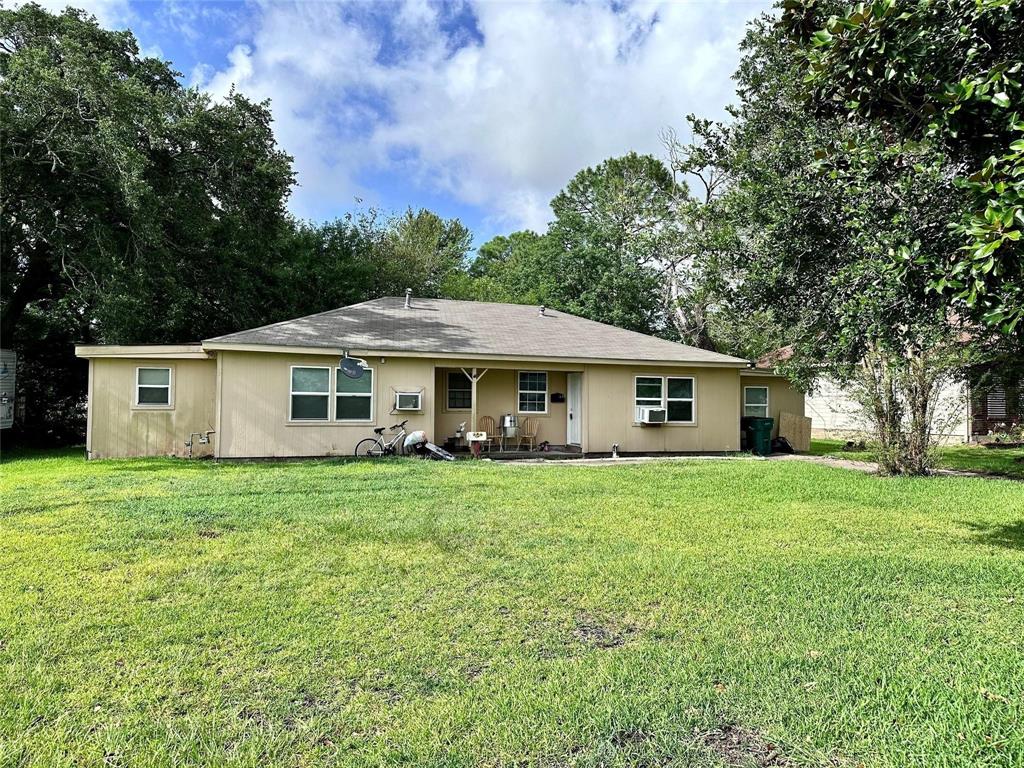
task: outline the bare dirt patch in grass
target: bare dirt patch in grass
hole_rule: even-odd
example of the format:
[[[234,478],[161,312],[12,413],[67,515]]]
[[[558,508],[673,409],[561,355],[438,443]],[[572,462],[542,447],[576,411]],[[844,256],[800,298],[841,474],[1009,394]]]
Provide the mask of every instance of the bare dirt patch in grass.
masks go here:
[[[695,732],[697,742],[726,764],[738,768],[786,768],[796,765],[784,755],[779,746],[768,740],[764,735],[753,729],[733,724],[729,724],[709,730],[699,730]]]
[[[581,610],[568,617],[556,617],[552,611],[545,610],[541,619],[532,622],[532,631],[524,633],[523,645],[534,647],[539,658],[550,659],[569,657],[596,650],[610,650],[622,647],[635,639],[639,632],[637,624],[632,620],[607,614],[596,614]]]
[[[238,713],[238,719],[250,725],[261,728],[266,727],[270,724],[270,720],[261,710],[245,706]]]
[[[587,613],[582,613],[577,616],[571,634],[575,641],[591,647],[607,649],[620,647],[630,641],[637,633],[637,628],[630,623],[621,623],[613,619],[597,617]]]
[[[283,718],[283,724],[286,730],[294,730],[306,724],[311,720],[329,708],[330,702],[322,699],[310,691],[302,691],[291,703],[291,710]]]
[[[471,682],[480,678],[488,668],[489,664],[481,664],[473,663],[466,666],[463,671],[466,680]]]
[[[399,688],[391,684],[385,683],[374,683],[365,688],[366,691],[378,698],[388,705],[394,705],[399,703],[403,698],[403,693]]]
[[[652,734],[640,729],[630,729],[628,730],[621,730],[614,733],[611,739],[611,744],[617,748],[634,748],[645,744],[655,738]]]

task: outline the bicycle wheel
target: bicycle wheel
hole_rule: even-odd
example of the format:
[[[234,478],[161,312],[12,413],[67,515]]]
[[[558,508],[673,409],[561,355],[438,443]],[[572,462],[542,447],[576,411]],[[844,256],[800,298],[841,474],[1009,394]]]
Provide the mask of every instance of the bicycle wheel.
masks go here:
[[[380,457],[384,454],[384,450],[378,440],[371,438],[365,438],[358,443],[355,450],[355,456],[359,457],[376,458]]]

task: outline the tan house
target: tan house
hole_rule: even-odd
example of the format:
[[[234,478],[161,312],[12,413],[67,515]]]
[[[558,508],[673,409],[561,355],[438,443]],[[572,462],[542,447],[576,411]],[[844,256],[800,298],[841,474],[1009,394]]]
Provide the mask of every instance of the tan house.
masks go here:
[[[427,299],[384,298],[186,345],[160,346],[80,346],[75,353],[89,361],[87,451],[90,458],[159,455],[212,455],[223,458],[351,455],[359,440],[403,420],[441,444],[465,421],[469,430],[486,415],[498,422],[506,414],[535,421],[538,442],[588,453],[609,453],[615,444],[622,453],[714,453],[740,450],[740,414],[777,416],[784,410],[803,415],[803,396],[780,377],[749,370],[749,361],[687,346],[535,306]],[[344,355],[360,360],[365,373],[355,380],[342,375],[339,365]]]

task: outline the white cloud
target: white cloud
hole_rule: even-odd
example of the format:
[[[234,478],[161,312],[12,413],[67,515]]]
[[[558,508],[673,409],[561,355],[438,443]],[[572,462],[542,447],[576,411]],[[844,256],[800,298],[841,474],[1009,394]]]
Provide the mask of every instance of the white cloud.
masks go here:
[[[361,26],[345,18],[345,6],[332,4],[306,4],[288,5],[273,3],[262,7],[259,23],[250,43],[237,45],[228,53],[228,67],[216,72],[201,64],[191,72],[192,82],[217,97],[225,96],[232,86],[253,100],[271,99],[275,134],[280,145],[294,156],[299,185],[293,198],[293,207],[300,216],[318,218],[350,205],[352,198],[361,192],[353,177],[364,165],[368,116],[360,113],[352,101],[355,90],[372,86],[373,71],[366,65],[376,57],[377,44]]]
[[[456,49],[444,30],[452,26],[444,11],[422,0],[407,0],[382,24],[380,6],[330,4],[262,5],[251,42],[232,50],[227,67],[216,73],[198,67],[192,77],[215,94],[224,94],[232,83],[252,98],[271,98],[278,140],[295,156],[301,186],[294,202],[300,214],[313,215],[346,204],[359,193],[359,174],[386,172],[406,173],[410,183],[489,210],[496,224],[542,228],[549,219],[548,201],[578,169],[630,150],[660,152],[658,132],[667,125],[681,125],[687,112],[717,116],[734,95],[731,80],[744,23],[767,4],[696,2],[638,3],[622,7],[584,3],[481,2],[472,6],[483,40]]]
[[[96,17],[101,26],[106,28],[121,29],[129,25],[134,18],[127,0],[67,0],[33,0],[39,5],[52,13],[61,13],[68,7],[72,7],[82,9]],[[12,7],[18,7],[26,3],[20,1],[12,3]]]

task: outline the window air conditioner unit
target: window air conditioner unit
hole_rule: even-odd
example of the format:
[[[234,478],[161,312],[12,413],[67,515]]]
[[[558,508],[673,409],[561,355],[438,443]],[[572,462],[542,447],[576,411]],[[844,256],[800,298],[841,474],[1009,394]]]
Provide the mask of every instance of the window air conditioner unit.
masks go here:
[[[418,411],[422,410],[421,405],[421,392],[396,392],[395,410],[400,411]]]
[[[667,420],[667,412],[665,408],[657,407],[642,406],[637,408],[638,416],[638,420],[643,424],[664,424]]]

